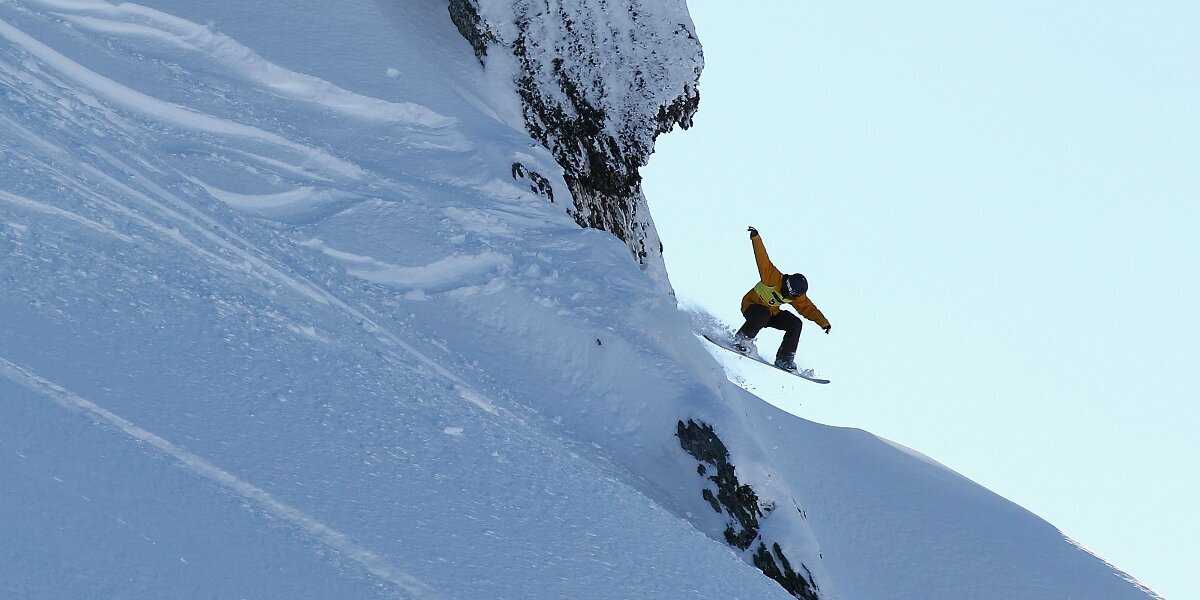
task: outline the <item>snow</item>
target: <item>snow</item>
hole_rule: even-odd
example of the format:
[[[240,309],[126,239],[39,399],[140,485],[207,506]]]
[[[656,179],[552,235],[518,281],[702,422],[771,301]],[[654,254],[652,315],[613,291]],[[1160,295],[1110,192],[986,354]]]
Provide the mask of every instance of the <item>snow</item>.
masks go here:
[[[367,200],[355,194],[338,190],[319,189],[311,186],[303,186],[279,192],[259,194],[244,194],[221,189],[193,178],[192,182],[202,187],[213,197],[232,207],[248,214],[284,221],[302,223],[318,219],[322,216],[343,210],[350,205]]]
[[[123,234],[104,224],[90,220],[75,213],[62,210],[52,205],[15,195],[4,191],[0,191],[0,202],[5,202],[16,207],[30,211],[65,219],[92,230],[112,237],[125,242],[134,242],[133,238]],[[23,232],[29,228],[25,225],[14,222],[11,226]]]
[[[516,156],[566,194],[560,170],[514,121],[514,92],[479,64],[439,3],[284,1],[233,3],[14,0],[0,3],[0,373],[0,595],[7,597],[567,598],[787,598],[786,593],[722,541],[725,522],[699,495],[705,481],[673,435],[679,418],[711,422],[729,449],[739,478],[778,508],[763,520],[763,533],[811,570],[824,598],[1144,598],[1152,596],[1040,519],[930,460],[861,431],[831,428],[788,415],[729,382],[722,367],[694,337],[692,320],[631,259],[624,244],[603,232],[579,229],[562,208],[513,184],[510,167]]]
[[[238,478],[234,475],[105,409],[0,358],[0,374],[69,409],[77,409],[89,414],[98,421],[109,424],[135,440],[178,461],[184,468],[229,490],[278,519],[291,523],[322,544],[357,563],[374,576],[393,584],[415,598],[430,597],[434,591],[416,579],[400,570],[373,552],[355,544],[344,534],[331,528],[293,507],[279,501],[263,490]],[[55,482],[63,483],[62,479],[54,477]]]
[[[306,246],[316,248],[328,256],[344,263],[349,274],[360,278],[399,289],[415,291],[446,291],[468,287],[465,283],[476,282],[483,283],[492,281],[512,265],[511,257],[494,252],[487,251],[476,254],[452,254],[425,265],[401,266],[386,263],[370,257],[337,250],[315,238],[302,243]]]
[[[189,52],[201,54],[221,64],[227,74],[236,75],[289,99],[317,104],[355,118],[406,123],[414,126],[437,127],[453,124],[453,120],[417,104],[388,102],[347,91],[324,80],[285,69],[266,60],[251,50],[228,37],[214,32],[208,28],[140,5],[128,3],[115,5],[100,1],[64,3],[52,0],[42,0],[39,4],[62,11],[72,10],[102,15],[108,19],[62,12],[52,13],[75,26],[105,34],[128,38],[143,38],[151,41],[165,43]]]
[[[349,177],[360,177],[363,171],[318,149],[293,142],[273,133],[208,115],[151,97],[93,72],[6,23],[0,22],[0,35],[13,44],[18,45],[50,67],[83,86],[86,90],[110,101],[116,106],[136,111],[171,126],[221,136],[241,137],[286,148],[335,173]]]

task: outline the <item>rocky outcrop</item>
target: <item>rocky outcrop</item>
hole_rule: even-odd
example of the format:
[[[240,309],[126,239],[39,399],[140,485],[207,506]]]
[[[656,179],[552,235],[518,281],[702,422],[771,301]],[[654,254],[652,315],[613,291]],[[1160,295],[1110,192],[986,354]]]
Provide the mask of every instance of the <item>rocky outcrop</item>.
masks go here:
[[[504,52],[515,59],[514,83],[522,104],[524,120],[529,133],[550,151],[562,169],[572,200],[569,213],[582,226],[606,230],[624,241],[639,262],[665,283],[661,245],[642,192],[640,170],[651,156],[657,136],[678,126],[689,128],[699,103],[697,84],[703,64],[702,51],[684,0],[562,0],[552,3],[542,0],[450,0],[449,15],[486,69],[490,53]]]
[[[449,0],[449,10],[451,19],[465,39],[470,43],[481,63],[486,55],[488,45],[493,43],[497,40],[491,34],[479,15],[478,8],[475,0]]]
[[[766,575],[778,583],[793,596],[807,600],[818,600],[818,587],[813,579],[812,574],[805,565],[801,565],[807,575],[801,576],[793,570],[789,561],[782,551],[778,543],[772,543],[772,551],[768,551],[765,543],[760,542],[753,558],[753,563]]]
[[[543,197],[553,203],[555,201],[553,187],[549,180],[539,173],[530,169],[520,162],[516,162],[511,165],[511,172],[514,180],[520,182],[524,182],[529,188],[532,193]]]
[[[723,536],[729,544],[745,552],[758,543],[750,558],[754,565],[795,597],[805,600],[819,600],[819,589],[808,568],[801,563],[805,576],[797,573],[778,542],[770,542],[770,550],[762,534],[760,520],[775,510],[772,502],[762,502],[752,487],[739,482],[727,448],[709,424],[690,419],[686,422],[678,421],[676,434],[682,449],[698,461],[697,473],[705,477],[716,489],[715,493],[707,485],[701,492],[702,497],[717,512],[727,515],[728,521]]]

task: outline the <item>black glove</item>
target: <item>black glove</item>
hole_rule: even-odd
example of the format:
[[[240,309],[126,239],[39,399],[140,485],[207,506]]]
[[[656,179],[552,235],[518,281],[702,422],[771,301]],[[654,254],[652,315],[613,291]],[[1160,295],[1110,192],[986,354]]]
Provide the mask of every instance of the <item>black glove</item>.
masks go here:
[[[823,328],[823,329],[826,334],[829,334],[831,329],[831,325],[828,325]]]
[[[749,226],[747,230],[752,238],[758,236],[759,234],[756,228],[752,226]]]

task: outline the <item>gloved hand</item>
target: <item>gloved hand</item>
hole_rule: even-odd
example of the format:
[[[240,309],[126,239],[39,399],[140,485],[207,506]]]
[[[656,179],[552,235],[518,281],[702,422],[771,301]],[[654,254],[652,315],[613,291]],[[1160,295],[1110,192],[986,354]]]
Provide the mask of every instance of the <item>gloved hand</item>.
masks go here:
[[[831,329],[831,325],[828,325],[823,328],[823,329],[826,334],[829,334]]]
[[[752,238],[758,236],[759,234],[756,228],[752,226],[749,226],[747,230]]]

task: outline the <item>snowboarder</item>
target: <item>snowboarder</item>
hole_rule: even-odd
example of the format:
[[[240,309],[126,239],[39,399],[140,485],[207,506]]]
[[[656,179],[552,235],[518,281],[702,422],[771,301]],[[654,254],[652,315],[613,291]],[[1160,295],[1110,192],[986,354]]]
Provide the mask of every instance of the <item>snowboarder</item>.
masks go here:
[[[775,358],[775,366],[796,373],[795,355],[801,333],[803,320],[781,309],[782,305],[789,304],[801,315],[817,324],[828,334],[832,328],[829,321],[807,296],[808,282],[804,275],[798,273],[784,275],[770,260],[758,231],[752,226],[748,227],[760,280],[741,300],[741,311],[747,321],[735,335],[734,346],[740,353],[749,353],[751,343],[762,328],[767,327],[783,330],[785,334]]]

